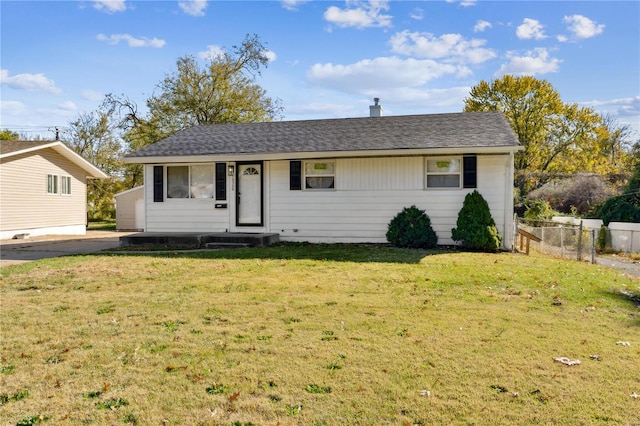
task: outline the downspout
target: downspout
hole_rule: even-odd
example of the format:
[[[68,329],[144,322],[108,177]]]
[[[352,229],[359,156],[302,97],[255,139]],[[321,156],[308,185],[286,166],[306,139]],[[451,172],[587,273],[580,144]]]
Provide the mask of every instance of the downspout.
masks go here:
[[[511,250],[513,246],[512,244],[514,240],[514,222],[513,224],[514,216],[514,187],[513,185],[515,172],[514,169],[514,153],[512,150],[509,154],[506,177],[505,178],[505,200],[504,223],[503,236],[504,234],[503,243],[506,249]]]

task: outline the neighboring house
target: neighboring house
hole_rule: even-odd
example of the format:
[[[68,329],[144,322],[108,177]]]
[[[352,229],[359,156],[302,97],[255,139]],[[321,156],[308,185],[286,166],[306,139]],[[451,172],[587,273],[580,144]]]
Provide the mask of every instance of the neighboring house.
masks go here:
[[[0,240],[27,235],[34,236],[55,234],[64,235],[82,235],[86,234],[87,212],[87,179],[108,177],[104,173],[65,145],[60,141],[0,141]]]
[[[116,206],[116,230],[135,230],[144,231],[144,214],[145,210],[144,201],[144,186],[138,186],[131,189],[115,194]]]
[[[144,164],[146,216],[144,229],[148,232],[258,232],[279,233],[281,241],[385,243],[389,221],[405,207],[414,205],[426,211],[442,245],[454,244],[450,234],[466,194],[477,189],[488,202],[506,248],[510,247],[513,231],[513,154],[522,148],[505,117],[499,112],[460,113],[381,117],[381,108],[377,103],[371,107],[371,116],[362,118],[267,122],[196,126],[182,131],[127,156],[124,161]]]

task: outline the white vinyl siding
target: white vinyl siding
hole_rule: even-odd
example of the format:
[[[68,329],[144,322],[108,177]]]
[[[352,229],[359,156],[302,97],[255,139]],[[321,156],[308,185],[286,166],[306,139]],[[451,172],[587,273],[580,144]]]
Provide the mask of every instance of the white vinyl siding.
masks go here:
[[[140,202],[144,203],[144,186],[139,186],[132,189],[114,195],[116,202],[116,228],[119,230],[132,230],[136,229],[140,230],[144,229],[144,205],[141,206],[141,212],[136,209]]]
[[[423,157],[400,157],[378,158],[346,159],[339,160],[338,189],[343,190],[353,191],[366,190],[423,190]]]
[[[335,159],[335,186],[335,190],[290,190],[290,161],[264,161],[265,226],[258,231],[278,233],[282,241],[300,241],[334,243],[361,242],[386,243],[386,232],[389,221],[404,208],[414,205],[426,211],[439,238],[438,243],[442,245],[455,244],[451,238],[451,229],[455,227],[458,214],[465,196],[474,189],[441,188],[436,191],[425,189],[426,161],[424,156],[406,157],[356,158]],[[153,185],[146,185],[147,232],[215,232],[234,231],[235,216],[233,180],[227,182],[229,208],[216,209],[214,199],[175,199],[170,202],[153,203]],[[488,202],[499,230],[504,237],[508,206],[504,200],[513,197],[512,175],[510,176],[509,155],[479,155],[477,159],[477,189]],[[153,165],[147,165],[145,182],[153,182]]]
[[[51,148],[47,148],[34,152],[20,154],[3,159],[0,165],[0,181],[2,185],[0,193],[0,203],[2,210],[0,217],[0,228],[3,238],[10,237],[18,231],[30,233],[32,236],[50,233],[75,233],[79,230],[86,231],[86,171]],[[68,188],[73,188],[72,193],[64,196],[49,196],[50,189],[48,174],[57,177],[58,185],[60,176],[67,177]],[[59,194],[59,185],[55,193]]]
[[[215,209],[216,200],[212,198],[179,198],[169,199],[164,202],[153,202],[153,165],[146,165],[145,170],[145,182],[144,189],[145,193],[146,223],[145,231],[150,232],[223,232],[229,230],[229,209]],[[172,165],[166,168],[171,169]]]
[[[445,188],[435,191],[425,190],[425,157],[393,157],[389,158],[336,159],[336,192],[289,191],[288,173],[289,167],[288,161],[276,161],[271,163],[270,232],[278,232],[282,241],[337,242],[367,242],[386,243],[386,232],[389,221],[405,207],[414,205],[426,211],[439,238],[438,243],[442,245],[452,245],[451,229],[455,227],[458,213],[462,205],[465,195],[474,189]],[[489,203],[493,217],[502,234],[505,222],[505,188],[508,156],[502,155],[478,156],[478,189]],[[512,197],[512,188],[508,188],[508,196]]]

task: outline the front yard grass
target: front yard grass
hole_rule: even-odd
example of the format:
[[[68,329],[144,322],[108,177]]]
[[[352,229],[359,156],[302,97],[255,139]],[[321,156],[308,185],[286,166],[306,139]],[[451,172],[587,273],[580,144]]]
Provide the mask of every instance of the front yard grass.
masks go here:
[[[640,418],[640,375],[640,309],[634,302],[640,293],[640,281],[596,265],[533,256],[408,250],[381,247],[284,244],[268,248],[189,253],[96,255],[59,258],[2,268],[0,290],[0,416],[4,424],[86,424],[253,425],[608,424],[636,424]],[[582,361],[570,366],[553,360],[558,356]]]

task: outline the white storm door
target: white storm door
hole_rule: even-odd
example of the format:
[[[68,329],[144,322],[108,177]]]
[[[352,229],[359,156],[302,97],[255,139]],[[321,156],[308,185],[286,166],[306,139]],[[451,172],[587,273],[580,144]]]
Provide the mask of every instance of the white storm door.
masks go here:
[[[262,163],[253,163],[249,164],[237,164],[237,192],[236,196],[237,214],[237,225],[259,226],[263,226],[262,213]]]

